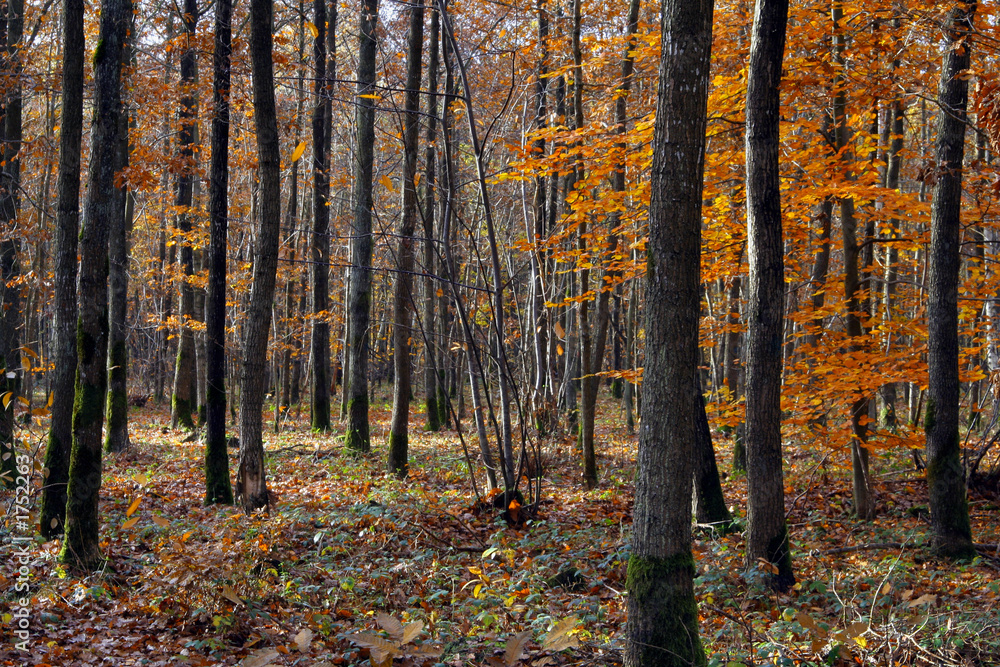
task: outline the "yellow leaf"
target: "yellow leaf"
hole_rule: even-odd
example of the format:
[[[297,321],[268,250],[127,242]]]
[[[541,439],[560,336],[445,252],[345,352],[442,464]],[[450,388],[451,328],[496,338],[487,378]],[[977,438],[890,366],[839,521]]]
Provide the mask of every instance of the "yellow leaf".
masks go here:
[[[121,528],[125,530],[131,529],[133,527],[138,523],[140,517],[135,517],[130,519],[122,524]]]
[[[39,359],[39,355],[32,349],[26,346],[19,349],[26,355],[34,359]]]
[[[389,190],[395,192],[392,181],[387,175],[382,175],[379,179],[379,183],[384,187]]]
[[[3,406],[4,410],[8,408],[10,403],[13,399],[14,393],[9,391],[0,396],[0,401],[2,401]]]
[[[305,22],[307,28],[315,40],[319,36],[319,32],[315,24],[310,21]]]
[[[46,404],[46,407],[51,407],[54,399],[54,393],[50,393]]]
[[[362,99],[369,99],[376,100],[380,99],[380,96],[376,94],[365,94],[357,96]]]
[[[304,153],[306,148],[306,144],[305,140],[302,140],[295,149],[291,157],[291,162],[295,162],[299,160]]]
[[[138,508],[141,502],[141,496],[133,501],[128,508],[126,512],[126,517],[131,517],[135,512]]]
[[[477,599],[480,597],[480,593],[483,587],[482,583],[478,583],[475,587],[473,593],[473,597]]]
[[[134,481],[140,486],[144,486],[148,483],[149,479],[147,475],[141,473],[133,477]]]
[[[560,343],[561,344],[557,344],[557,354],[561,357],[564,353],[564,349],[562,344]]]

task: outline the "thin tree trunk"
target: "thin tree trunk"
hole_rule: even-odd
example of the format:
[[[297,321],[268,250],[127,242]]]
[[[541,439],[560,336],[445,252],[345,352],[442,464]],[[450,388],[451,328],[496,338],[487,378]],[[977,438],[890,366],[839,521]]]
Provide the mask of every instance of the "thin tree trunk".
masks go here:
[[[72,442],[72,415],[76,364],[76,343],[77,304],[76,297],[77,254],[80,210],[80,172],[82,133],[85,41],[84,36],[84,0],[64,0],[63,17],[63,55],[57,207],[55,239],[54,294],[54,376],[52,382],[51,420],[45,457],[45,468],[49,472],[44,481],[38,527],[42,536],[48,539],[63,535],[67,496],[66,489]]]
[[[746,122],[746,188],[748,224],[749,289],[746,311],[748,327],[746,351],[746,426],[748,511],[747,568],[756,568],[760,558],[773,565],[777,572],[768,575],[772,585],[779,590],[787,589],[794,582],[784,509],[784,490],[782,466],[780,397],[784,278],[782,231],[779,180],[779,93],[788,9],[788,0],[758,0],[755,9],[748,75]]]
[[[187,236],[192,231],[193,173],[196,159],[194,153],[195,131],[197,120],[197,106],[195,86],[197,59],[195,36],[198,17],[197,0],[185,0],[182,19],[185,36],[185,47],[180,59],[180,130],[178,138],[178,156],[181,164],[177,184],[177,193],[175,204],[178,208],[177,225],[178,231],[184,236],[180,243],[180,260],[182,268],[179,311],[180,322],[171,407],[171,424],[173,428],[194,428],[192,397],[192,390],[195,374],[195,352],[193,332],[190,326],[194,316],[194,302],[193,287],[189,280],[194,271],[192,243]]]
[[[262,435],[268,336],[270,329],[276,278],[280,225],[280,164],[272,53],[273,0],[251,0],[250,10],[254,113],[260,174],[259,226],[254,250],[253,281],[247,310],[240,384],[240,448],[236,488],[242,507],[248,512],[269,505]]]
[[[417,186],[416,180],[419,145],[419,98],[422,70],[424,1],[419,0],[409,8],[410,16],[407,55],[407,72],[403,126],[404,160],[402,180],[402,214],[398,233],[399,241],[396,259],[399,271],[396,276],[393,305],[394,394],[388,448],[388,471],[401,477],[406,475],[408,467],[408,430],[410,401],[412,393],[410,351],[413,334],[411,310],[415,303],[413,296],[413,273],[415,262],[415,233],[418,215]]]
[[[209,277],[206,300],[206,357],[205,504],[233,504],[226,436],[225,341],[229,173],[228,175],[231,77],[232,0],[217,0],[213,60],[213,103],[209,197],[210,234],[209,257]]]
[[[76,337],[78,361],[73,412],[73,442],[67,491],[65,534],[59,560],[77,571],[96,570],[104,561],[100,550],[98,501],[101,484],[101,455],[105,392],[107,384],[106,359],[108,335],[108,236],[113,216],[120,214],[114,180],[118,165],[118,135],[120,131],[122,58],[128,29],[132,18],[132,4],[127,0],[103,0],[102,5],[98,48],[94,60],[94,120],[92,132],[88,195],[79,243],[80,257],[78,291],[79,314]]]
[[[365,0],[359,18],[359,51],[357,76],[355,168],[353,198],[354,213],[352,229],[349,298],[350,338],[349,342],[350,368],[349,395],[347,399],[347,424],[346,444],[349,449],[365,453],[370,450],[368,368],[369,362],[372,278],[371,273],[373,248],[372,229],[375,100],[378,0]]]
[[[435,191],[438,186],[436,171],[436,140],[437,136],[439,45],[440,40],[439,15],[432,5],[429,41],[428,100],[423,213],[423,231],[424,235],[423,258],[425,277],[423,282],[424,292],[423,327],[426,334],[424,361],[424,387],[427,430],[433,432],[441,429],[442,421],[447,424],[447,418],[441,419],[442,412],[446,412],[446,402],[439,386],[438,356],[436,350],[438,343],[435,309],[437,282],[433,277],[435,269]]]

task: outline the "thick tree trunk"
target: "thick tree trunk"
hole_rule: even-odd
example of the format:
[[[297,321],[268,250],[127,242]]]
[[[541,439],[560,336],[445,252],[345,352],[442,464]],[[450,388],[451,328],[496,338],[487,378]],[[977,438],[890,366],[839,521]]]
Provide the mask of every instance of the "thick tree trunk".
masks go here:
[[[259,209],[260,221],[254,251],[253,280],[246,318],[240,385],[240,448],[236,490],[242,506],[247,512],[269,505],[262,434],[268,340],[276,278],[280,225],[280,162],[272,54],[273,0],[251,0],[250,10],[254,113],[260,173]]]
[[[178,155],[181,165],[177,181],[177,192],[175,204],[178,208],[177,225],[178,231],[184,236],[180,244],[180,260],[182,272],[180,287],[179,320],[180,325],[171,404],[171,424],[173,428],[194,428],[193,409],[196,352],[193,333],[190,324],[194,316],[194,299],[193,288],[189,280],[194,272],[192,243],[187,236],[191,230],[195,157],[194,153],[195,131],[197,120],[197,106],[195,86],[197,59],[195,36],[198,17],[197,0],[185,0],[182,19],[185,35],[185,47],[180,59],[180,130],[178,138]]]
[[[642,415],[637,462],[634,533],[627,577],[628,605],[626,663],[627,667],[705,665],[705,657],[699,637],[697,604],[693,592],[694,562],[691,553],[691,486],[697,410],[702,399],[697,385],[702,195],[713,11],[713,0],[665,0],[661,17],[662,38],[652,174],[647,263],[646,354]]]
[[[65,0],[63,11],[63,50],[62,99],[56,224],[55,237],[53,354],[54,368],[50,427],[45,458],[45,469],[49,470],[43,486],[39,523],[40,534],[48,539],[63,535],[67,496],[66,492],[72,437],[73,392],[77,362],[76,347],[77,303],[76,296],[77,255],[80,205],[80,170],[82,134],[85,42],[83,26],[84,16],[84,0]]]
[[[232,0],[217,0],[213,62],[213,103],[209,197],[210,234],[209,257],[209,277],[206,300],[206,358],[205,504],[233,504],[226,436],[225,341],[228,214],[228,175],[231,76]]]
[[[959,433],[959,405],[958,284],[960,259],[961,203],[966,114],[968,98],[968,77],[964,75],[970,64],[971,35],[976,2],[959,4],[949,15],[944,25],[949,44],[944,52],[938,96],[939,103],[946,112],[939,114],[937,150],[938,179],[934,192],[931,215],[930,274],[928,302],[928,365],[929,381],[925,425],[927,436],[927,467],[934,549],[946,557],[965,558],[974,556]]]
[[[746,122],[746,148],[749,279],[746,312],[748,327],[746,351],[746,428],[748,504],[747,568],[756,568],[760,558],[778,569],[769,579],[775,588],[786,589],[794,582],[785,518],[781,444],[781,416],[780,405],[782,350],[784,277],[782,231],[779,182],[779,93],[788,9],[788,0],[758,0],[755,10],[748,77]]]
[[[97,569],[103,561],[99,543],[99,522],[98,505],[101,482],[101,457],[105,391],[107,383],[106,358],[108,335],[108,236],[113,216],[120,214],[116,204],[117,190],[114,180],[117,169],[118,135],[120,131],[122,58],[128,28],[132,19],[132,6],[130,0],[104,0],[102,4],[99,40],[94,59],[94,103],[88,195],[79,243],[80,257],[78,291],[79,314],[76,337],[78,361],[73,412],[73,442],[68,481],[65,533],[59,559],[73,569],[88,571]]]
[[[356,152],[353,199],[354,213],[352,228],[350,283],[348,288],[350,377],[347,401],[347,424],[346,444],[349,449],[365,453],[370,450],[368,377],[372,279],[371,272],[373,248],[372,229],[373,202],[372,189],[373,185],[375,94],[378,0],[365,0],[360,15],[356,105]]]
[[[412,393],[410,352],[413,335],[411,311],[415,304],[413,297],[413,273],[415,262],[415,233],[418,215],[417,186],[416,180],[419,145],[419,97],[422,69],[424,2],[419,0],[409,8],[410,14],[407,56],[407,73],[403,127],[404,160],[402,180],[402,214],[398,232],[399,242],[396,259],[398,268],[394,288],[393,315],[394,393],[388,448],[388,471],[401,477],[406,475],[408,465],[408,430],[410,401]]]

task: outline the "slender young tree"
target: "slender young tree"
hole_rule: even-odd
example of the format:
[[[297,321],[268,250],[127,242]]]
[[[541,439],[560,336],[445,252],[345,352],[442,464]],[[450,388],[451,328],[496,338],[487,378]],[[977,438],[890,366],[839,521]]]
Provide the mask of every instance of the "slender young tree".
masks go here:
[[[269,505],[262,435],[267,349],[276,279],[280,225],[280,162],[272,54],[273,44],[273,0],[251,0],[250,9],[254,113],[260,174],[259,209],[259,226],[254,251],[253,280],[246,319],[240,382],[240,447],[237,477],[237,494],[246,512]]]
[[[329,321],[327,315],[329,304],[329,261],[330,255],[329,222],[330,218],[329,197],[330,181],[329,177],[330,143],[327,133],[331,111],[331,89],[326,69],[327,59],[327,15],[326,0],[314,0],[313,6],[316,31],[313,48],[314,74],[314,105],[312,115],[313,191],[313,228],[311,248],[312,327],[311,346],[312,369],[311,380],[311,427],[325,432],[330,426]],[[330,31],[335,29],[335,12],[334,20],[330,22]]]
[[[108,236],[113,216],[118,214],[115,181],[121,113],[121,68],[126,37],[132,16],[132,3],[128,0],[102,0],[98,48],[94,57],[94,109],[87,199],[79,242],[80,259],[78,289],[79,314],[76,335],[78,360],[73,411],[73,441],[68,480],[65,533],[59,559],[74,569],[85,571],[96,569],[103,561],[99,543],[99,522],[98,505],[101,482],[101,457],[105,391],[107,382],[106,357],[108,334]]]
[[[82,134],[85,42],[83,25],[84,17],[84,0],[63,0],[63,65],[61,95],[62,99],[55,243],[54,289],[54,369],[52,391],[51,419],[45,458],[45,469],[49,470],[43,486],[39,523],[40,534],[49,540],[63,534],[66,505],[66,492],[72,436],[73,389],[77,362],[75,337],[77,316],[76,286],[80,201],[80,171]]]
[[[665,0],[661,12],[662,37],[652,171],[647,264],[646,354],[641,425],[638,450],[633,547],[627,570],[628,612],[625,663],[628,667],[705,665],[705,657],[699,637],[697,605],[693,591],[694,562],[691,552],[691,486],[697,410],[702,399],[697,383],[700,286],[701,219],[708,90],[714,6],[712,0]]]
[[[414,306],[413,289],[413,273],[415,262],[415,241],[414,236],[418,216],[417,185],[416,181],[419,146],[419,100],[422,69],[424,8],[422,0],[417,0],[409,9],[410,15],[407,54],[407,72],[403,127],[404,159],[402,185],[402,214],[398,232],[399,240],[396,258],[398,269],[395,282],[393,301],[394,387],[394,395],[388,447],[388,469],[390,473],[406,476],[408,463],[408,431],[410,399],[412,392],[411,346],[410,341],[413,335],[411,310]]]
[[[233,500],[226,439],[225,340],[228,215],[228,174],[231,73],[232,0],[217,0],[213,60],[213,103],[209,197],[210,236],[208,265],[209,273],[205,310],[206,324],[206,401],[205,460],[206,504],[231,504]]]
[[[348,289],[349,343],[348,347],[350,376],[348,385],[346,446],[350,449],[366,453],[370,448],[368,380],[368,363],[370,334],[373,242],[372,234],[375,97],[377,40],[378,0],[365,0],[359,16],[359,51],[357,72],[355,165],[353,191],[354,216],[351,232],[351,264]]]
[[[788,0],[757,0],[753,23],[747,89],[746,122],[746,189],[748,228],[749,285],[746,308],[748,326],[746,350],[746,430],[748,509],[747,566],[753,569],[762,558],[778,570],[767,575],[774,588],[785,589],[794,583],[785,518],[780,426],[781,422],[780,399],[782,351],[784,280],[782,229],[779,183],[779,94],[788,10]]]
[[[424,385],[427,431],[438,431],[442,422],[441,415],[446,409],[446,400],[442,392],[443,384],[439,377],[435,335],[437,329],[435,308],[437,283],[433,277],[435,270],[435,191],[437,187],[436,148],[438,112],[438,82],[440,29],[438,13],[432,4],[431,11],[429,42],[427,134],[426,147],[423,209],[423,270],[426,275],[423,282],[424,293],[423,326],[426,336],[424,367]]]
[[[958,284],[961,259],[961,202],[965,133],[968,97],[968,78],[965,74],[970,66],[971,37],[974,33],[973,20],[977,2],[958,2],[944,22],[946,40],[937,99],[943,111],[939,116],[937,148],[938,178],[934,192],[931,213],[930,273],[928,303],[928,370],[929,378],[925,425],[927,436],[927,466],[934,549],[942,556],[966,559],[974,555],[959,434],[959,398]]]
[[[180,58],[180,131],[178,137],[178,150],[181,168],[177,181],[176,205],[178,209],[177,228],[184,237],[180,245],[180,261],[183,275],[180,285],[180,325],[172,397],[171,423],[173,427],[189,429],[194,427],[193,415],[195,366],[196,356],[194,336],[190,325],[194,317],[194,291],[189,279],[194,272],[193,248],[190,239],[186,236],[192,229],[192,213],[195,157],[194,148],[197,117],[196,84],[197,54],[195,36],[198,18],[197,0],[185,0],[182,21],[184,28],[184,49]]]
[[[115,206],[118,213],[112,216],[112,225],[109,232],[109,334],[107,367],[108,383],[106,406],[107,414],[107,424],[105,436],[105,450],[109,453],[123,452],[130,447],[128,423],[128,402],[127,387],[129,363],[127,343],[129,235],[131,231],[134,212],[134,201],[126,183],[117,188]],[[117,157],[120,170],[126,168],[129,163],[130,142],[129,131],[130,122],[127,102],[123,100],[123,109],[119,121],[120,125]],[[130,62],[132,57],[131,41],[126,41],[123,65]],[[128,31],[130,40],[133,34],[134,15]],[[123,91],[128,89],[123,83]]]

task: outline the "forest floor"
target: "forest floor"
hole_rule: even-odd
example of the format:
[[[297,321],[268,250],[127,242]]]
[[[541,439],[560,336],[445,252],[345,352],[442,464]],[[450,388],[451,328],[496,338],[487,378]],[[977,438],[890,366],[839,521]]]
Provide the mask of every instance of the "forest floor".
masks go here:
[[[598,426],[600,487],[581,491],[575,445],[569,437],[544,441],[543,500],[538,517],[513,528],[496,512],[477,511],[463,452],[454,431],[412,433],[409,477],[402,482],[384,473],[384,444],[388,431],[389,399],[373,402],[373,453],[360,458],[345,451],[340,438],[311,434],[304,415],[290,415],[279,435],[267,428],[269,484],[276,496],[271,512],[247,516],[233,507],[203,507],[202,445],[171,429],[166,409],[154,406],[132,411],[132,451],[106,458],[101,505],[102,549],[109,559],[106,571],[80,579],[57,564],[58,543],[31,542],[28,652],[15,651],[17,559],[11,553],[11,528],[0,529],[5,555],[0,565],[1,665],[390,665],[488,665],[492,667],[617,664],[621,663],[636,440],[625,433],[616,405],[604,402]],[[702,639],[711,665],[1000,665],[1000,560],[986,553],[967,565],[938,561],[928,555],[927,482],[908,465],[909,453],[881,454],[874,466],[880,518],[861,523],[850,516],[850,475],[827,452],[801,451],[791,444],[786,447],[786,504],[798,584],[785,595],[767,590],[759,571],[743,572],[743,535],[696,530],[695,552]],[[976,543],[1000,543],[999,501],[972,494],[971,510]],[[745,477],[727,474],[723,490],[739,521],[745,521]],[[20,433],[29,446],[41,448],[45,423],[35,423]],[[717,434],[720,469],[729,470],[730,442]],[[9,510],[14,496],[4,491],[0,499]],[[424,423],[415,405],[411,425]]]

